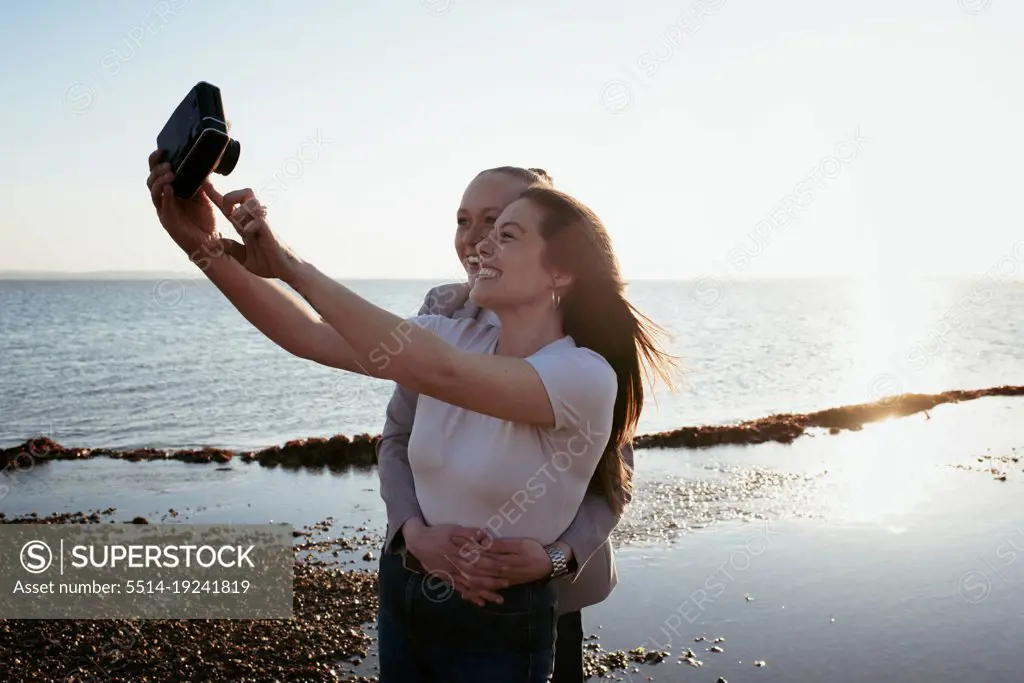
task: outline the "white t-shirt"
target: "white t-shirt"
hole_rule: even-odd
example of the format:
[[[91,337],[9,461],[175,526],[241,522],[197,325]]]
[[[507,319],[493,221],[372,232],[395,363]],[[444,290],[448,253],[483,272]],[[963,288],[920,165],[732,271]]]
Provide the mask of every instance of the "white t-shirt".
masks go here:
[[[617,377],[608,362],[593,350],[577,347],[571,336],[565,336],[526,358],[540,376],[553,408],[555,427],[547,428],[504,420],[448,404],[423,394],[419,396],[408,447],[409,461],[414,478],[417,498],[427,525],[449,524],[487,528],[494,536],[533,538],[546,545],[555,542],[575,518],[597,464],[608,443],[617,391]],[[472,318],[452,319],[435,314],[409,318],[463,351],[493,355],[501,328]]]

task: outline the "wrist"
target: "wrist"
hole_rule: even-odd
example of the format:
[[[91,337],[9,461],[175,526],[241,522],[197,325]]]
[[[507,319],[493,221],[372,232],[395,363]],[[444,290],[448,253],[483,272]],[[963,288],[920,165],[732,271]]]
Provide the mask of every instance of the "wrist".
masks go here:
[[[190,261],[202,270],[206,270],[213,261],[223,258],[226,254],[226,250],[219,232],[215,232],[200,241],[194,241],[187,245],[180,245],[188,256]]]
[[[420,518],[414,517],[406,521],[401,528],[401,532],[407,548],[412,549],[418,542],[423,531],[428,527]]]
[[[574,560],[574,555],[571,547],[566,543],[562,541],[557,541],[546,547],[550,548],[556,548],[562,551],[566,558],[567,562]]]
[[[319,275],[319,273],[313,264],[303,261],[293,254],[291,256],[295,259],[295,263],[292,269],[292,277],[285,283],[302,296],[308,299],[309,289]]]
[[[549,566],[548,578],[559,578],[572,573],[575,564],[571,547],[567,544],[561,541],[557,541],[544,547],[545,551],[547,552],[550,565]]]

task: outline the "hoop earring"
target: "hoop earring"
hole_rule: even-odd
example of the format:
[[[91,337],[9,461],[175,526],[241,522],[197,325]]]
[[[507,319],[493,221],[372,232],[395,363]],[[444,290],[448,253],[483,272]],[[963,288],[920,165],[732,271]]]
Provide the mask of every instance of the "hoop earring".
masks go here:
[[[560,307],[561,296],[557,293],[555,289],[552,289],[552,304],[554,309],[556,310]]]

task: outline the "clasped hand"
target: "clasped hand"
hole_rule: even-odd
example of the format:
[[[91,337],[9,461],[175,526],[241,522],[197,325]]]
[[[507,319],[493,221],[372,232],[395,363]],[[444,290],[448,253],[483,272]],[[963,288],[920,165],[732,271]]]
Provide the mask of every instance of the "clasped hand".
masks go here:
[[[225,252],[251,272],[263,278],[276,278],[290,284],[295,281],[301,261],[289,248],[279,242],[266,221],[266,208],[260,204],[251,189],[236,190],[222,196],[208,180],[192,199],[182,199],[175,196],[172,185],[174,176],[169,163],[163,162],[164,151],[156,150],[149,157],[150,172],[147,181],[153,203],[161,223],[175,242],[194,259],[200,251],[212,256]],[[242,240],[241,244],[229,239],[221,239],[217,234],[214,208],[220,211],[231,223]]]
[[[486,601],[501,603],[502,599],[498,591],[508,587],[542,579],[551,574],[552,564],[545,548],[535,539],[519,538],[494,539],[483,530],[450,525],[427,526],[420,523],[403,527],[406,544],[427,572],[452,584],[464,599],[482,607]]]

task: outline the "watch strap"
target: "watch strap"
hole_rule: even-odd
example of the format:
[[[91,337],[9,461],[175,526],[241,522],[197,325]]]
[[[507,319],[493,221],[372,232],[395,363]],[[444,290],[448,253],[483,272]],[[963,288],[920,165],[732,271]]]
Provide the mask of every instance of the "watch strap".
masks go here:
[[[555,546],[547,546],[545,549],[552,563],[552,571],[549,577],[550,579],[559,578],[568,574],[568,564],[565,553],[559,548]]]

